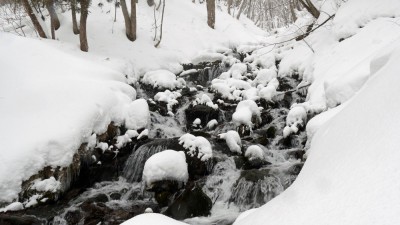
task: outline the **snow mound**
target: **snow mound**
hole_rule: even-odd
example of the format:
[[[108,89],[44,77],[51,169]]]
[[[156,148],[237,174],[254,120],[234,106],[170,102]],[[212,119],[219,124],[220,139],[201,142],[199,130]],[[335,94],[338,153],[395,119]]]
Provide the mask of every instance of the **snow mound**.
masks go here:
[[[264,86],[266,86],[272,79],[277,78],[277,71],[276,67],[272,67],[274,68],[264,69],[262,69],[258,71],[257,70],[257,74],[254,80],[253,81],[253,86],[257,86],[260,84]]]
[[[14,202],[10,204],[3,208],[0,208],[0,212],[15,211],[23,210],[24,208],[23,204],[20,202]]]
[[[197,157],[203,161],[205,161],[211,158],[212,156],[212,149],[211,145],[209,141],[203,137],[199,136],[197,137],[191,134],[188,133],[183,135],[179,138],[179,144],[183,146],[185,149],[189,149],[188,150],[187,154],[193,157]]]
[[[42,180],[39,179],[35,181],[31,188],[41,192],[57,192],[61,187],[61,183],[58,181],[52,176],[50,178]]]
[[[149,158],[146,162],[144,166],[143,175],[143,179],[148,187],[153,183],[157,181],[168,180],[178,181],[186,183],[188,179],[188,170],[187,166],[186,159],[184,152],[180,152],[172,150],[166,150],[155,154]]]
[[[207,94],[203,94],[201,98],[200,100],[200,98],[196,98],[192,103],[193,106],[201,104],[203,105],[207,105],[207,106],[212,108],[216,110],[217,108],[218,110],[218,105],[213,103],[209,96]]]
[[[185,81],[181,78],[176,79],[176,75],[173,73],[167,70],[158,70],[154,71],[146,72],[141,81],[143,83],[151,86],[155,88],[164,89],[171,89],[171,90],[184,87],[186,85]]]
[[[139,130],[137,129],[145,128],[150,120],[150,113],[148,104],[146,100],[144,99],[137,99],[128,105],[128,107],[126,110],[127,114],[126,118],[125,123],[126,128],[134,130]]]
[[[192,64],[196,65],[202,63],[210,63],[218,61],[222,61],[227,57],[220,53],[206,52],[202,52],[197,55],[191,60],[192,62]]]
[[[163,102],[167,103],[167,110],[170,112],[172,112],[173,106],[179,104],[178,100],[176,100],[182,96],[181,93],[174,91],[166,90],[163,92],[159,92],[154,96],[154,100],[156,101]]]
[[[400,112],[399,90],[400,77],[398,73],[400,69],[400,46],[396,44],[387,47],[395,50],[387,55],[384,60],[380,62],[378,67],[373,66],[372,71],[376,71],[361,90],[338,112],[316,132],[313,138],[306,163],[295,182],[283,193],[265,205],[255,210],[245,217],[237,221],[234,225],[259,225],[263,224],[276,225],[290,225],[301,224],[318,225],[322,224],[329,225],[349,225],[400,224],[399,210],[400,206],[400,196],[398,192],[400,188],[400,149],[400,120],[399,116]]]
[[[261,116],[261,110],[253,100],[246,100],[239,102],[239,103],[236,108],[235,112],[232,117],[233,122],[238,126],[241,125],[246,125],[250,127],[252,129],[254,125],[252,121],[255,120],[255,122],[260,122],[262,121]]]
[[[116,124],[122,124],[126,123],[127,127],[134,126],[138,119],[131,109],[132,102],[136,97],[136,91],[126,83],[126,79],[123,74],[93,61],[83,53],[77,51],[66,53],[60,44],[61,51],[50,45],[48,40],[37,40],[20,37],[5,33],[0,33],[0,42],[5,44],[0,45],[0,66],[1,70],[0,83],[0,135],[0,144],[4,150],[0,152],[0,202],[9,202],[17,198],[20,191],[22,181],[26,180],[46,166],[57,167],[64,167],[69,166],[80,145],[85,142],[89,142],[90,138],[94,133],[101,134],[105,132],[112,121]]]
[[[219,138],[224,139],[226,142],[231,152],[242,154],[241,147],[241,139],[239,134],[235,131],[229,131],[226,133],[219,134]]]
[[[188,224],[178,221],[161,214],[155,213],[144,213],[146,214],[142,214],[138,215],[123,223],[120,225],[188,225]]]
[[[212,129],[218,125],[218,121],[216,119],[212,119],[214,120],[211,120],[208,122],[206,126],[208,129]]]
[[[259,96],[261,99],[265,99],[267,101],[273,101],[273,99],[277,94],[276,88],[277,89],[279,85],[279,81],[275,78],[272,78],[268,83],[266,87],[262,87],[260,91],[259,92]]]
[[[260,159],[260,160],[264,159],[264,155],[263,151],[260,146],[254,145],[252,145],[248,147],[245,152],[245,157],[249,159],[249,160],[253,160]]]

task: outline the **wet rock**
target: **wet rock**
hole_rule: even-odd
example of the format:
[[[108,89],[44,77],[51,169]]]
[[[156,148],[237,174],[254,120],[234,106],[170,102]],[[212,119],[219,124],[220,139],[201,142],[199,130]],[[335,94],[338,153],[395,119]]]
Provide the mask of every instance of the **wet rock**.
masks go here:
[[[0,224],[3,225],[41,225],[45,223],[46,221],[39,219],[34,216],[24,215],[16,215],[0,214]]]
[[[219,116],[219,111],[218,109],[216,110],[208,106],[204,105],[196,105],[194,106],[188,106],[190,107],[185,110],[186,119],[187,123],[187,128],[190,129],[194,121],[198,118],[201,120],[201,125],[202,127],[206,127],[207,123],[211,120],[215,119],[218,120]]]
[[[177,198],[173,202],[167,209],[164,214],[175,219],[182,220],[188,218],[200,216],[208,216],[212,207],[212,201],[199,187],[195,186],[194,187],[188,188],[183,191],[183,193],[179,194]]]
[[[146,187],[146,190],[150,192],[154,192],[155,199],[159,205],[160,207],[164,207],[168,205],[169,205],[170,202],[173,195],[183,188],[184,188],[184,183],[179,181],[165,180],[161,180],[163,181],[156,181],[150,184]]]
[[[291,150],[286,152],[286,156],[284,157],[288,160],[289,159],[299,160],[297,159],[303,160],[303,157],[305,153],[305,151],[301,149],[294,149],[296,150]]]
[[[64,217],[65,221],[66,219],[67,224],[77,224],[82,220],[83,216],[81,212],[82,211],[76,210],[71,210],[67,211]]]
[[[120,200],[121,198],[121,194],[119,193],[114,193],[110,194],[110,199],[113,200]]]
[[[305,163],[298,163],[293,165],[287,169],[286,173],[290,175],[298,175],[300,172],[304,164]]]
[[[102,193],[101,193],[97,195],[92,197],[85,201],[89,203],[95,202],[98,203],[96,202],[100,202],[104,203],[109,201],[108,196],[106,194]]]
[[[256,159],[250,160],[243,156],[235,156],[234,159],[235,164],[237,169],[248,170],[259,169],[264,166],[271,164],[271,163],[261,159]]]

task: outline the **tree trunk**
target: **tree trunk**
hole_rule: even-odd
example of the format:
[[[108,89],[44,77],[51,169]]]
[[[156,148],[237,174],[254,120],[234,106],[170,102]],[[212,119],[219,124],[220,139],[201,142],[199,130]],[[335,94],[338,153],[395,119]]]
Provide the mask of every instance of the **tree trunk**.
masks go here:
[[[73,29],[73,33],[75,34],[79,34],[79,30],[76,16],[76,0],[71,0],[71,7],[72,17]]]
[[[56,12],[54,8],[54,0],[46,0],[45,3],[46,3],[46,7],[50,15],[51,21],[51,22],[54,26],[54,29],[57,30],[58,30],[60,26],[60,22]]]
[[[121,0],[120,3],[124,18],[125,24],[126,34],[127,38],[131,41],[134,41],[133,35],[132,31],[131,20],[127,7],[126,2],[125,0]]]
[[[241,14],[244,9],[246,5],[247,0],[243,0],[241,5],[240,6],[239,11],[236,18],[239,19]]]
[[[299,0],[299,1],[307,10],[313,17],[317,19],[319,17],[320,13],[319,11],[310,0]]]
[[[207,3],[207,18],[208,16],[207,22],[209,27],[213,29],[215,28],[215,0],[207,0],[206,5]]]
[[[290,10],[292,17],[292,22],[294,22],[298,19],[297,18],[295,11],[295,3],[294,1],[296,0],[290,0]]]
[[[228,14],[231,14],[231,9],[233,1],[234,0],[228,0],[227,5],[228,10]]]
[[[79,34],[80,40],[80,49],[85,52],[88,52],[88,43],[87,39],[86,26],[88,14],[89,0],[80,0],[81,8],[80,27],[80,36]]]
[[[131,0],[131,12],[130,21],[132,36],[132,41],[135,41],[136,39],[137,22],[136,19],[136,0]]]
[[[22,0],[22,3],[24,8],[26,12],[29,16],[32,21],[33,24],[40,37],[44,38],[48,38],[47,37],[42,27],[32,9],[32,8],[29,3],[28,0]]]

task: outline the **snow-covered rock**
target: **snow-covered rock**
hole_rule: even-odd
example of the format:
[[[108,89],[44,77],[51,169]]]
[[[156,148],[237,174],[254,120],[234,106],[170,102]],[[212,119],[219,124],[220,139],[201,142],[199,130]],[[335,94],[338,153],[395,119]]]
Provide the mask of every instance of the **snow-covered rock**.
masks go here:
[[[179,102],[180,101],[176,100],[182,96],[180,92],[166,90],[163,92],[159,92],[154,96],[154,100],[160,102],[164,102],[167,104],[167,108],[168,112],[172,112],[175,105],[179,104]]]
[[[31,187],[31,188],[40,192],[55,192],[59,191],[61,187],[61,183],[58,181],[52,176],[50,178],[42,180],[39,179],[35,181]]]
[[[273,79],[277,77],[277,70],[274,66],[273,68],[266,69],[262,69],[258,71],[257,70],[257,74],[254,80],[253,81],[253,86],[257,86],[260,84],[264,86],[265,86]]]
[[[196,98],[192,103],[193,106],[200,104],[203,104],[214,109],[218,109],[218,105],[213,103],[209,96],[207,94],[203,94],[201,97],[201,100],[200,98]]]
[[[193,157],[197,157],[203,161],[205,161],[211,158],[212,156],[212,148],[210,142],[206,139],[204,137],[198,136],[197,137],[191,134],[188,133],[183,135],[179,138],[179,144],[183,146],[187,151],[188,149],[187,154]]]
[[[264,155],[263,151],[260,146],[254,145],[252,145],[248,147],[245,152],[245,157],[249,159],[250,160],[262,160],[264,159]]]
[[[8,205],[3,208],[0,208],[0,212],[14,211],[18,211],[24,209],[24,207],[22,203],[20,202],[14,202]]]
[[[249,127],[249,128],[253,128],[255,124],[261,123],[262,119],[261,118],[261,110],[253,100],[246,100],[239,102],[239,103],[236,108],[235,112],[232,117],[232,121],[237,125],[235,126],[245,125]]]
[[[145,128],[148,124],[150,120],[150,116],[149,107],[146,100],[144,99],[138,99],[129,104],[129,105],[126,110],[127,114],[126,118],[125,123],[126,128],[134,130],[139,130],[137,129]]]
[[[146,213],[144,214],[138,215],[127,221],[126,221],[120,225],[188,225],[188,224],[178,221],[164,215],[156,213]]]
[[[219,138],[224,139],[226,142],[231,152],[242,154],[241,147],[241,139],[239,135],[236,131],[228,131],[228,132],[220,134],[219,133]]]
[[[148,187],[151,186],[153,182],[168,180],[181,182],[186,183],[189,177],[186,159],[184,152],[179,152],[172,150],[165,150],[155,154],[150,157],[146,162],[144,166],[143,175],[143,179]]]
[[[173,73],[167,70],[158,70],[154,71],[146,72],[141,81],[143,83],[159,89],[168,89],[173,90],[175,89],[184,87],[186,85],[185,81],[181,78],[176,79],[176,75]]]

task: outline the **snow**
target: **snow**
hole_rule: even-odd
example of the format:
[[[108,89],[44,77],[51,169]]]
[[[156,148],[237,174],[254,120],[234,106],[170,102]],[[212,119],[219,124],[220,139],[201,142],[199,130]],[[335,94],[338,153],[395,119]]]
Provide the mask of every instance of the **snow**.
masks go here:
[[[149,107],[146,100],[144,99],[138,99],[129,104],[127,110],[126,108],[127,114],[125,124],[126,128],[134,130],[137,130],[145,127],[148,125],[150,118]]]
[[[189,151],[187,151],[188,155],[195,157],[195,156],[202,160],[203,161],[205,161],[209,159],[213,156],[212,152],[212,148],[210,142],[206,139],[203,137],[199,136],[197,137],[191,134],[188,133],[183,135],[179,138],[179,144]]]
[[[57,192],[61,187],[61,183],[58,181],[52,176],[53,177],[47,178],[49,179],[40,180],[40,179],[35,181],[33,185],[32,184],[31,189],[34,189],[41,192]]]
[[[117,137],[117,140],[115,146],[119,149],[120,149],[126,145],[128,143],[132,141],[131,139],[135,137],[139,136],[139,135],[136,130],[127,130],[125,134]]]
[[[0,212],[15,211],[21,210],[25,208],[24,207],[22,203],[20,202],[14,202],[10,204],[3,208],[0,208]]]
[[[267,69],[262,69],[258,71],[257,71],[256,75],[257,74],[256,78],[253,81],[253,86],[257,86],[260,84],[264,86],[265,86],[273,79],[277,77],[277,70],[274,66],[273,68]]]
[[[279,85],[279,81],[275,78],[272,78],[268,83],[266,87],[262,87],[260,91],[259,92],[259,96],[261,99],[265,99],[267,101],[273,101],[273,99],[277,94],[276,88],[277,89]]]
[[[247,69],[247,65],[243,63],[236,63],[231,67],[229,71],[231,75],[232,78],[237,79],[241,79],[245,74],[246,76]]]
[[[188,179],[188,170],[186,160],[185,153],[180,151],[180,152],[172,150],[167,150],[160,152],[153,155],[147,160],[144,166],[143,175],[143,179],[148,187],[153,183],[157,181],[169,180],[178,181],[186,183]]]
[[[120,225],[187,225],[187,224],[170,218],[164,215],[156,213],[144,213],[146,214],[142,214],[138,215],[123,223]]]
[[[255,210],[240,220],[236,221],[235,225],[250,225],[265,224],[276,225],[305,224],[348,225],[399,224],[400,195],[397,193],[400,188],[400,163],[399,139],[400,129],[400,120],[398,116],[400,112],[400,102],[398,98],[400,91],[397,85],[400,81],[398,74],[400,67],[400,46],[397,42],[386,49],[395,49],[384,57],[378,56],[379,63],[375,62],[371,64],[375,72],[360,91],[326,122],[318,130],[314,135],[306,162],[296,181],[283,193],[265,205]]]
[[[159,92],[154,96],[154,100],[159,102],[163,102],[167,103],[167,107],[168,111],[172,113],[173,109],[173,106],[179,104],[179,102],[180,101],[176,100],[182,96],[181,93],[174,91],[166,90],[163,92]]]
[[[214,120],[211,120],[208,122],[206,126],[208,129],[212,129],[218,125],[218,121],[216,119],[212,119]]]
[[[137,138],[137,140],[139,140],[143,138],[148,137],[149,133],[149,131],[150,130],[146,129],[142,131]]]
[[[155,88],[164,89],[171,89],[171,90],[184,87],[186,85],[185,81],[181,78],[176,79],[176,75],[173,73],[167,70],[157,70],[155,71],[150,71],[144,74],[144,75],[141,81],[143,83],[151,86]]]
[[[63,51],[63,46],[53,47],[48,40],[37,40],[19,37],[5,33],[0,33],[0,42],[8,45],[0,45],[0,52],[5,54],[0,54],[0,113],[1,133],[0,144],[5,151],[0,151],[0,202],[9,202],[17,198],[22,181],[27,179],[46,166],[57,167],[66,167],[72,162],[72,158],[82,143],[90,141],[93,134],[103,134],[112,120],[116,124],[126,124],[128,128],[137,122],[135,110],[130,107],[136,104],[131,102],[136,98],[136,91],[130,86],[126,84],[126,79],[123,74],[118,71],[102,65],[79,51]]]
[[[193,125],[196,126],[201,124],[201,120],[198,118],[197,118],[193,121]]]
[[[232,130],[225,133],[219,134],[219,138],[224,139],[226,142],[231,152],[242,154],[241,147],[241,140],[239,135],[236,131],[232,131]]]
[[[245,152],[245,157],[249,159],[250,160],[260,159],[264,159],[264,157],[263,150],[258,146],[256,145],[252,145],[248,147]]]
[[[200,98],[196,98],[192,103],[193,106],[201,104],[203,105],[207,105],[207,106],[212,108],[216,110],[217,108],[218,110],[218,105],[213,103],[209,96],[206,94],[202,94],[201,99]]]
[[[253,100],[242,100],[237,106],[235,112],[232,117],[232,121],[234,122],[236,126],[243,125],[241,124],[246,125],[250,127],[252,129],[254,125],[251,119],[256,118],[257,123],[262,121],[261,116],[261,110]]]
[[[226,58],[225,57],[224,55],[220,53],[208,52],[202,52],[197,55],[191,60],[192,64],[196,65],[202,63],[210,63],[218,61],[222,61]]]

